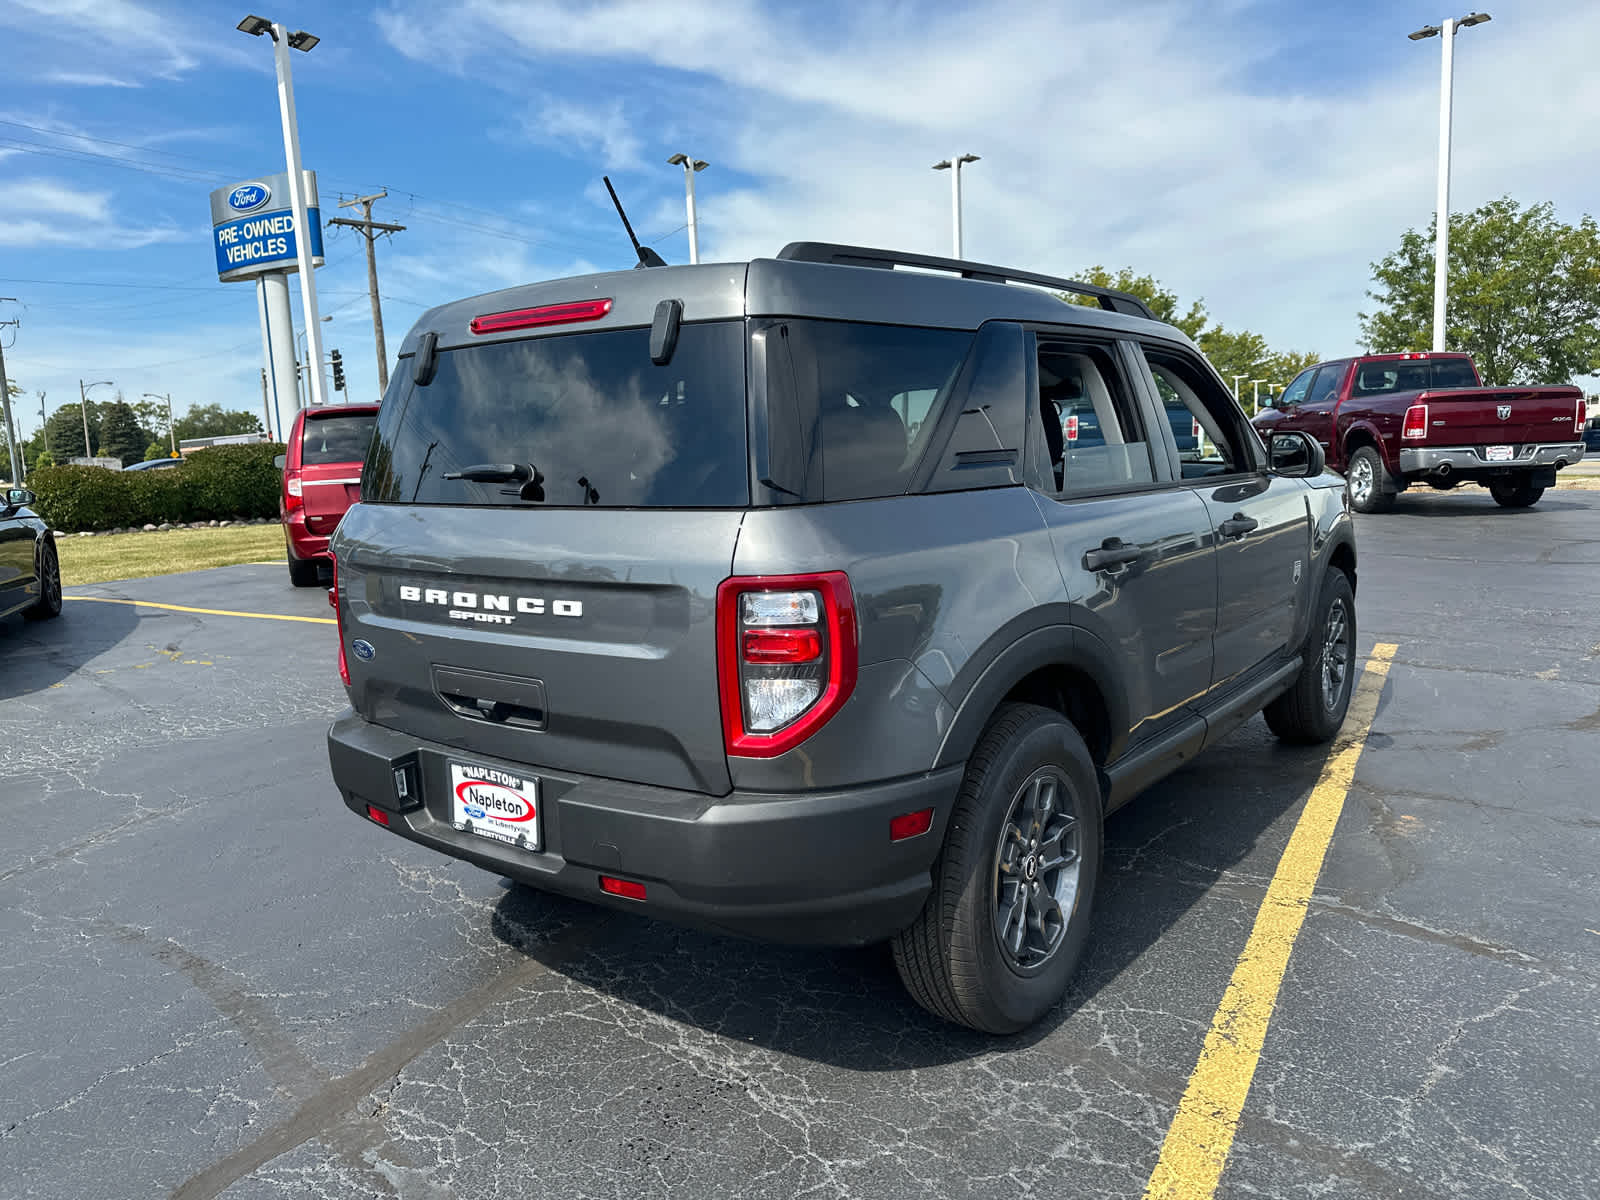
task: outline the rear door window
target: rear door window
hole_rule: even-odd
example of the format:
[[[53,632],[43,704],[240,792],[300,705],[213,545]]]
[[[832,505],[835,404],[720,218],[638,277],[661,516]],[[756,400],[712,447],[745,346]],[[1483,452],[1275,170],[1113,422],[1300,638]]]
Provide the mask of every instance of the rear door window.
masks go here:
[[[364,461],[367,456],[377,420],[377,413],[354,414],[335,416],[315,416],[308,412],[302,433],[301,452],[302,465],[310,466]]]
[[[1306,400],[1306,405],[1317,405],[1331,402],[1336,399],[1338,390],[1348,366],[1346,361],[1320,367]]]
[[[749,503],[743,322],[684,325],[672,360],[661,367],[650,360],[648,328],[543,337],[439,351],[435,376],[425,387],[410,383],[409,365],[400,391],[385,398],[365,477],[364,501],[421,504],[736,508]],[[526,468],[527,479],[476,481],[448,476],[488,463]]]

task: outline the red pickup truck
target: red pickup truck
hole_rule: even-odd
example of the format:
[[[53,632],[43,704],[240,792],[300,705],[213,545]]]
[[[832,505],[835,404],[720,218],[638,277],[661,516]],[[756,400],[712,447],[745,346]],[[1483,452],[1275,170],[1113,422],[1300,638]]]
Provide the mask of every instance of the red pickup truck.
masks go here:
[[[1368,355],[1320,363],[1298,375],[1271,406],[1253,419],[1258,432],[1301,430],[1314,435],[1325,448],[1328,465],[1347,476],[1352,506],[1365,514],[1391,509],[1397,494],[1417,482],[1445,491],[1467,481],[1485,486],[1499,505],[1516,508],[1532,506],[1556,480],[1556,472],[1584,457],[1585,403],[1580,389],[1568,386],[1484,388],[1469,355],[1439,352]]]

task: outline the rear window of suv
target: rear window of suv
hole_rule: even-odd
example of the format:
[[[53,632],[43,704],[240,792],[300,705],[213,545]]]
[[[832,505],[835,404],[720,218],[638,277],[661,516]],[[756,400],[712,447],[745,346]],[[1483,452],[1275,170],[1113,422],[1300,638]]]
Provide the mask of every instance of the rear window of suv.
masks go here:
[[[366,458],[377,421],[377,413],[316,417],[308,416],[303,429],[301,444],[301,460],[303,465],[318,465],[359,462]]]
[[[684,324],[671,362],[659,367],[649,357],[649,328],[564,335],[440,350],[435,376],[425,387],[411,383],[411,358],[400,365],[401,386],[386,397],[364,478],[363,501],[444,505],[652,507],[743,507],[749,503],[743,322]],[[537,489],[508,482],[475,482],[446,476],[479,464],[513,464],[538,472]]]

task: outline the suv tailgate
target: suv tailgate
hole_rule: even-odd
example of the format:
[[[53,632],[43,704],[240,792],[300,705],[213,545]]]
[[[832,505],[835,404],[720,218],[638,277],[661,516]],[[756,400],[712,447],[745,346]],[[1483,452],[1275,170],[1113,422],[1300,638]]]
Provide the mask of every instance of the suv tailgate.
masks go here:
[[[717,794],[730,790],[719,709],[714,626],[716,585],[729,574],[741,511],[428,508],[425,521],[409,506],[357,504],[338,532],[338,583],[347,645],[359,638],[371,647],[369,656],[348,655],[352,704],[370,722],[460,749],[466,761],[479,754],[550,769]]]

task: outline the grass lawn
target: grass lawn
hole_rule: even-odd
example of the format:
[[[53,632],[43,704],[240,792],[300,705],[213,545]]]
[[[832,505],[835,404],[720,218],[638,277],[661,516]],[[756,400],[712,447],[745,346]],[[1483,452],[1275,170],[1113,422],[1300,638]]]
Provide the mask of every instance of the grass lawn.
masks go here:
[[[284,559],[284,536],[280,525],[276,524],[128,534],[88,537],[68,536],[57,540],[63,584],[69,586],[174,573],[248,562]]]

